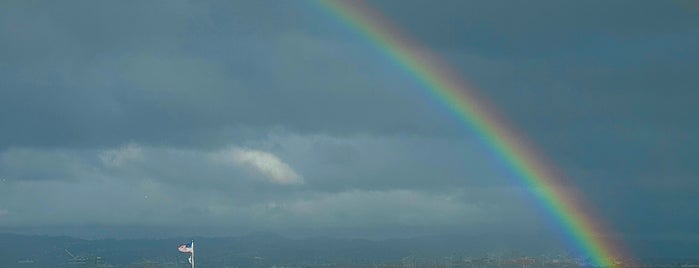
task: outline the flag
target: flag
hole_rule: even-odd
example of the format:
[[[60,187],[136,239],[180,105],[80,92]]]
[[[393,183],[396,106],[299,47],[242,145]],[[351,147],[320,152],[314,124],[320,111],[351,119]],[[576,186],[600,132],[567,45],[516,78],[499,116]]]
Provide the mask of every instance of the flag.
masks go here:
[[[194,251],[193,247],[191,242],[189,243],[183,244],[178,247],[178,249],[180,252],[187,253],[193,253]]]

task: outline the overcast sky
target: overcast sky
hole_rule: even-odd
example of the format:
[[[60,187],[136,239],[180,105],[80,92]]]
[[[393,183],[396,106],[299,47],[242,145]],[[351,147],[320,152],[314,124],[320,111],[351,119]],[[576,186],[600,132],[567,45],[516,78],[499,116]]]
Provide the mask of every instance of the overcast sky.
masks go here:
[[[426,97],[425,89],[374,45],[312,1],[180,1],[2,1],[0,9],[0,231],[30,228],[51,234],[52,228],[95,226],[107,228],[184,228],[188,233],[232,235],[255,231],[333,235],[398,236],[443,232],[482,233],[554,233],[555,224],[503,162],[472,131],[440,104]],[[690,1],[407,1],[370,1],[378,10],[473,83],[556,167],[565,173],[606,222],[623,237],[648,237],[668,239],[699,239],[699,142],[699,49],[699,4]]]

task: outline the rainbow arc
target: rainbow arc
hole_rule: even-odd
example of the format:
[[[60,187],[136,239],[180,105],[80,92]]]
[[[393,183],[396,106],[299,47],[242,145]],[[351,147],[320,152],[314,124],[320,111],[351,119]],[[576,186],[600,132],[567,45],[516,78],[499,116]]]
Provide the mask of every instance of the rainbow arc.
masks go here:
[[[546,161],[506,119],[498,114],[497,110],[482,97],[477,94],[475,87],[471,86],[448,64],[441,60],[424,46],[412,39],[392,23],[378,11],[362,1],[349,1],[317,0],[318,4],[345,24],[372,43],[419,83],[438,102],[445,106],[465,124],[471,127],[485,142],[514,172],[548,214],[553,218],[576,245],[578,249],[589,257],[594,266],[607,267],[617,267],[616,257],[628,258],[624,251],[608,237],[612,232],[606,227],[601,219],[594,214],[593,209],[583,203],[582,196],[565,183],[562,174]]]

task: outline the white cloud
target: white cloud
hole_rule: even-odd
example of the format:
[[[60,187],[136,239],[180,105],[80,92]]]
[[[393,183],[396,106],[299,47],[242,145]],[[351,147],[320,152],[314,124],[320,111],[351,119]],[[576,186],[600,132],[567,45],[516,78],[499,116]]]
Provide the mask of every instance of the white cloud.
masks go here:
[[[234,148],[230,150],[214,154],[216,160],[228,163],[231,162],[243,167],[249,168],[260,174],[266,181],[277,184],[289,185],[294,184],[300,184],[304,182],[303,177],[296,172],[296,171],[274,154],[267,152],[257,150],[238,148]]]

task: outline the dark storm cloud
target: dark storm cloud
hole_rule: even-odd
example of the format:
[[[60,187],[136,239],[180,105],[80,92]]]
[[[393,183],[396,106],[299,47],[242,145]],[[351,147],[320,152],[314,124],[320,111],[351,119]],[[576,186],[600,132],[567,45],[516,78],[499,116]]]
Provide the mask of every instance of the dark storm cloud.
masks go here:
[[[534,3],[526,1],[440,1],[439,8],[429,1],[418,0],[404,1],[399,5],[389,1],[372,1],[378,6],[402,27],[426,42],[432,47],[473,51],[497,58],[541,57],[553,53],[569,52],[599,42],[604,42],[615,39],[630,39],[641,40],[667,34],[691,32],[697,30],[696,21],[697,8],[682,1],[671,1],[665,2],[624,0],[611,3],[606,1],[565,1],[545,0]]]
[[[290,17],[305,15],[297,12],[264,20],[245,12],[255,12],[268,16],[266,7],[241,5],[229,8],[240,16],[208,14],[214,7],[183,2],[168,4],[162,9],[152,3],[133,3],[116,7],[89,2],[80,4],[51,6],[7,3],[1,35],[4,50],[2,111],[3,121],[13,126],[2,133],[3,146],[117,145],[130,140],[184,144],[221,144],[223,137],[233,135],[245,136],[239,129],[277,126],[307,132],[428,132],[446,128],[447,124],[424,124],[426,108],[416,107],[416,99],[385,91],[381,88],[401,86],[400,82],[385,82],[365,72],[399,76],[396,72],[380,70],[386,65],[358,60],[363,50],[330,40],[311,36],[302,28],[293,31],[285,24]]]
[[[418,37],[463,70],[464,74],[474,81],[484,93],[556,161],[572,169],[604,170],[605,174],[600,180],[620,180],[622,184],[638,176],[663,176],[680,173],[686,176],[698,171],[689,159],[698,157],[696,151],[699,146],[694,138],[699,130],[694,101],[699,97],[695,89],[699,81],[692,72],[699,67],[699,54],[695,48],[699,43],[699,9],[685,1],[658,2],[654,1],[577,2],[569,1],[544,1],[535,4],[528,2],[495,1],[481,2],[443,1],[443,8],[428,8],[433,5],[427,1],[406,1],[399,5],[392,5],[390,1],[377,1],[380,7],[407,31]],[[600,181],[593,179],[579,178],[594,184]]]

